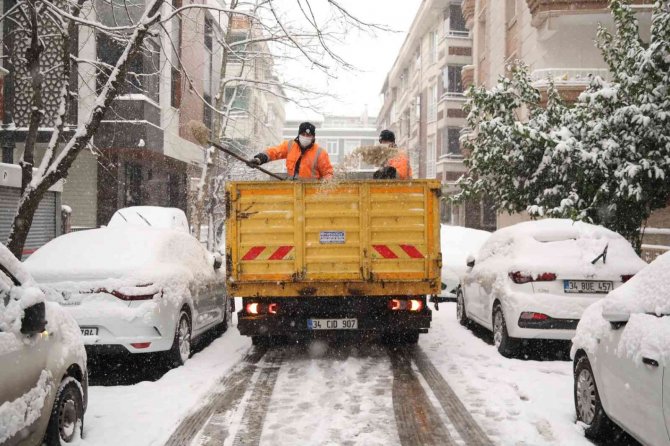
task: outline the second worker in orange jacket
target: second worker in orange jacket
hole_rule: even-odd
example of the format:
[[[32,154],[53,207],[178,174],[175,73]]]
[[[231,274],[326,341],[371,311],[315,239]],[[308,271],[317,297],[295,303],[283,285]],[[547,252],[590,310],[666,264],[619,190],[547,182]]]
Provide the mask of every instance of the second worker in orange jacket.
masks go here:
[[[264,151],[255,155],[251,161],[258,165],[281,159],[286,159],[286,166],[289,179],[327,179],[333,177],[333,169],[327,151],[315,143],[315,126],[308,122],[303,122],[299,127],[299,134],[295,139],[282,142],[279,146],[270,147]]]

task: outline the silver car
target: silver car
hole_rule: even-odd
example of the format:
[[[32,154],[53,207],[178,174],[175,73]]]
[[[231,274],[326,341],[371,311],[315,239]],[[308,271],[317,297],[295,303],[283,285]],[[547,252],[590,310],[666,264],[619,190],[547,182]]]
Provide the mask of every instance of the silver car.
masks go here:
[[[0,445],[58,445],[71,442],[81,437],[84,415],[87,403],[87,382],[86,355],[78,327],[73,319],[56,304],[47,302],[43,293],[20,263],[4,246],[0,245],[0,365]]]

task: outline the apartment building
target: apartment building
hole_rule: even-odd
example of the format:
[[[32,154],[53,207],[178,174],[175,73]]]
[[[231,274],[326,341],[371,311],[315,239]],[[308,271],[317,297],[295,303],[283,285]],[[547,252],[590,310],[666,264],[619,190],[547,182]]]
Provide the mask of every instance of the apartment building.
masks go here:
[[[346,157],[359,147],[377,145],[379,133],[377,129],[377,117],[369,117],[365,109],[359,116],[326,114],[318,119],[308,120],[316,126],[316,142],[323,148],[327,150],[332,164],[336,166],[344,162]],[[370,177],[379,166],[371,166],[361,162],[354,165],[349,163],[344,167],[352,177]],[[292,140],[296,138],[299,124],[307,119],[292,119],[285,122],[281,141],[286,140]]]
[[[387,75],[381,92],[384,100],[378,121],[378,129],[389,128],[395,132],[398,145],[407,148],[410,154],[415,176],[423,178],[438,178],[443,182],[445,197],[456,192],[455,183],[465,171],[459,138],[465,124],[464,101],[462,78],[463,67],[472,64],[472,39],[465,23],[460,0],[425,0],[421,4],[393,66]],[[483,214],[481,203],[451,204],[445,199],[442,204],[441,212],[442,220],[453,224],[488,229],[494,226],[494,216]]]

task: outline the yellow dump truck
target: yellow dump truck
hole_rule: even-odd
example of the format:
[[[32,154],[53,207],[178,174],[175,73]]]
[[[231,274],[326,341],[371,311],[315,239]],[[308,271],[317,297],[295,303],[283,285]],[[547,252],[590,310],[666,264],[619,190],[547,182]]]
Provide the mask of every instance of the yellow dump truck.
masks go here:
[[[440,182],[434,180],[390,181],[361,180],[330,183],[306,182],[232,182],[227,185],[226,259],[229,294],[243,298],[243,307],[238,314],[238,327],[242,335],[250,335],[256,345],[277,336],[311,336],[324,331],[349,330],[379,333],[392,342],[414,343],[430,328],[431,312],[426,303],[426,296],[439,293],[441,267],[439,211]]]

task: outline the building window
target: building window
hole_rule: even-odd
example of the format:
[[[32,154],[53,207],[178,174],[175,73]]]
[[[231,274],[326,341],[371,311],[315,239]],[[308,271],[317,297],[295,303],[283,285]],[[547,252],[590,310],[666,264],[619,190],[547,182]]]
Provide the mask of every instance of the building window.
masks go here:
[[[442,130],[442,139],[441,156],[462,156],[460,145],[460,135],[461,129],[454,127],[450,127]]]
[[[421,112],[421,96],[419,95],[417,95],[415,99],[415,118],[418,120],[420,120]]]
[[[338,144],[337,140],[326,139],[328,140],[323,141],[322,146],[326,146],[325,147],[329,155],[336,156],[339,154]]]
[[[249,110],[250,94],[249,87],[243,86],[237,86],[235,87],[226,87],[224,96],[225,106],[230,108],[230,112],[245,112]]]
[[[401,90],[404,91],[407,89],[408,83],[408,79],[409,75],[408,70],[409,69],[405,68],[402,73],[400,78],[401,82]]]
[[[469,36],[469,33],[467,29],[465,20],[462,13],[462,9],[460,4],[450,4],[449,9],[449,25],[448,32],[450,36],[463,37]]]
[[[421,67],[421,46],[419,45],[416,50],[415,52],[414,61],[414,68],[417,72],[420,71]]]
[[[359,140],[345,140],[344,151],[345,156],[347,156],[351,154],[354,150],[361,146],[361,141]]]
[[[434,137],[429,137],[427,143],[426,171],[426,177],[431,179],[436,177],[436,145]]]
[[[142,166],[135,163],[125,163],[124,168],[124,184],[125,188],[124,193],[124,206],[134,206],[143,204],[142,201]]]
[[[430,41],[429,44],[429,48],[430,62],[433,63],[437,62],[438,44],[438,35],[437,31],[432,31],[429,36]]]
[[[437,120],[437,111],[438,89],[438,85],[434,84],[429,90],[428,105],[428,122]]]
[[[182,14],[177,14],[173,19],[172,24],[173,28],[171,34],[172,55],[171,78],[171,106],[175,108],[179,108],[181,104],[181,74],[180,65],[182,41]],[[175,10],[182,6],[182,0],[172,0],[172,5]]]
[[[462,94],[463,90],[461,72],[462,74],[462,66],[458,65],[449,65],[444,69],[443,74],[443,82],[445,91],[449,93],[457,93]]]
[[[160,54],[159,47],[152,39],[145,39],[143,50],[130,57],[127,77],[120,89],[120,95],[131,94],[142,94],[156,102],[159,100],[160,66]],[[109,35],[101,32],[96,34],[97,56],[99,61],[106,65],[99,65],[96,80],[97,93],[100,93],[106,83],[113,68],[125,50],[125,45]]]
[[[205,101],[204,107],[203,120],[205,124],[210,128],[212,128],[213,122],[213,111],[211,108],[213,85],[212,87],[213,77],[213,22],[209,17],[205,17],[204,30],[205,59],[203,81],[204,82],[203,97]]]

